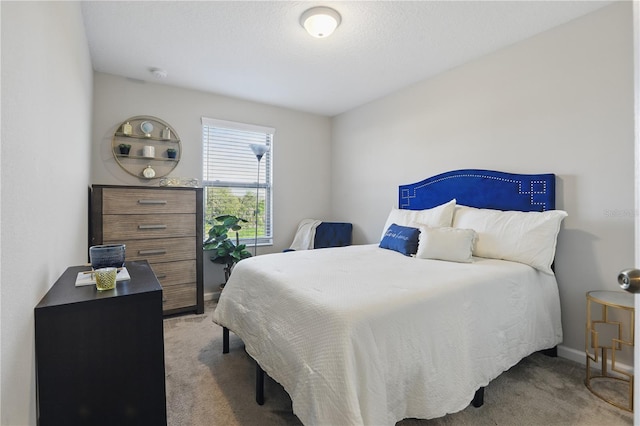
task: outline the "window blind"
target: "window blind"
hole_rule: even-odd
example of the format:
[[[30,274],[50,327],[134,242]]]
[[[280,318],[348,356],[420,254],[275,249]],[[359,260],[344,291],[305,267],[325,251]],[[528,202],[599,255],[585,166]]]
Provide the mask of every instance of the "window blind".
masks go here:
[[[255,187],[257,182],[257,159],[250,148],[251,144],[263,144],[271,149],[272,135],[270,134],[232,130],[223,128],[205,126],[203,130],[205,140],[203,142],[204,150],[203,157],[205,164],[203,172],[203,179],[207,184],[237,186]],[[269,172],[271,168],[270,159],[270,152],[263,156],[260,166],[260,183],[261,187],[267,186],[269,182]]]

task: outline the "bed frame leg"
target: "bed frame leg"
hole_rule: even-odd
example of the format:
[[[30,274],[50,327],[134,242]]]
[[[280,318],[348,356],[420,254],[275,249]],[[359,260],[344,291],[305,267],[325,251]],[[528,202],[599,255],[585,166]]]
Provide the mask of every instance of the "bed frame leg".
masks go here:
[[[258,405],[264,405],[264,371],[257,362],[255,362],[256,366],[256,401]]]
[[[229,353],[229,329],[225,327],[223,327],[223,354]]]
[[[544,349],[546,350],[541,350],[540,353],[549,357],[558,357],[557,348],[557,346],[552,347],[554,348]]]
[[[472,401],[472,405],[477,408],[482,406],[484,402],[484,387],[480,387],[475,393],[474,397]]]

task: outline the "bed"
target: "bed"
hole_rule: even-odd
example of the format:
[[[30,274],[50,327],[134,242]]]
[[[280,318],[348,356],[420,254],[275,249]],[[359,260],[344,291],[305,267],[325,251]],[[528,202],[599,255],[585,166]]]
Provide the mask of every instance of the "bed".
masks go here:
[[[480,406],[485,385],[533,352],[555,348],[562,340],[558,287],[552,268],[558,231],[566,213],[555,209],[555,175],[523,175],[476,169],[447,172],[413,184],[399,186],[398,207],[390,212],[380,243],[266,255],[246,259],[236,265],[214,312],[214,321],[225,329],[225,348],[228,352],[228,329],[241,338],[249,355],[255,359],[259,372],[265,371],[291,395],[294,413],[307,425],[392,425],[404,418],[435,418],[464,409],[471,401]],[[417,244],[411,257],[393,247],[412,242],[417,229]]]

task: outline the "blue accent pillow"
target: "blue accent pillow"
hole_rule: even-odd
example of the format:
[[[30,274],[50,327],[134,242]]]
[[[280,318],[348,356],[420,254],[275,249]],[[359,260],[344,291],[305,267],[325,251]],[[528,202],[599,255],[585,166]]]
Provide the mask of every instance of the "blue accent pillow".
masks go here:
[[[418,238],[420,233],[419,229],[410,227],[401,226],[394,223],[393,222],[386,231],[379,245],[380,248],[388,249],[396,251],[408,256],[412,254],[416,254],[418,245]]]

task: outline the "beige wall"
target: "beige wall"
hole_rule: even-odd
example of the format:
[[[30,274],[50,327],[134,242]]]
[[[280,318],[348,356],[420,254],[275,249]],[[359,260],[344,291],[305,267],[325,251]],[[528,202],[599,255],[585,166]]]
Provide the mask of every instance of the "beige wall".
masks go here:
[[[180,136],[182,145],[182,156],[179,164],[169,176],[192,177],[202,180],[202,149],[201,116],[206,117],[274,127],[273,169],[274,243],[272,247],[260,247],[259,253],[278,252],[290,246],[299,220],[309,217],[327,218],[330,213],[330,118],[231,98],[218,95],[153,83],[145,83],[103,73],[94,73],[93,136],[92,141],[91,180],[95,184],[142,185],[158,185],[157,178],[149,181],[129,175],[115,162],[111,152],[111,138],[120,123],[128,117],[139,115],[149,115],[158,117],[171,124]],[[205,294],[213,293],[224,280],[222,268],[209,261],[205,252]]]
[[[2,89],[1,197],[2,215],[1,300],[1,425],[35,425],[34,330],[33,309],[66,267],[87,262],[87,190],[89,182],[92,71],[79,2],[6,2],[0,2],[1,15]]]
[[[634,264],[634,215],[633,40],[632,7],[630,2],[621,2],[457,68],[334,118],[332,144],[332,215],[355,222],[355,242],[368,243],[377,241],[389,209],[397,203],[397,186],[449,170],[465,168],[480,168],[522,173],[552,172],[558,175],[557,207],[569,213],[560,235],[556,263],[563,312],[564,354],[584,362],[585,291],[596,289],[618,290],[616,279],[619,270]]]

